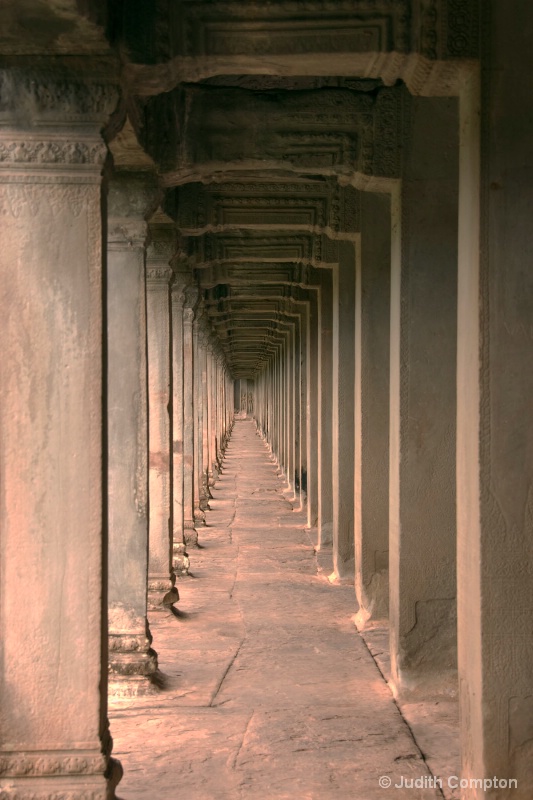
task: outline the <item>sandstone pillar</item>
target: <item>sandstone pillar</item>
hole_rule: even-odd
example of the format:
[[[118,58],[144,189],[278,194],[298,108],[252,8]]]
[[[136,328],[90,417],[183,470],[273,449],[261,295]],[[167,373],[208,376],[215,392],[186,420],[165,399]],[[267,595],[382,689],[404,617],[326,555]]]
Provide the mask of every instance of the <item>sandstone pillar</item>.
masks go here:
[[[459,242],[459,307],[457,481],[458,559],[458,634],[463,778],[517,779],[518,788],[463,791],[465,800],[512,798],[527,800],[533,796],[533,638],[530,631],[533,612],[532,553],[533,537],[533,427],[531,423],[531,399],[533,395],[533,275],[531,269],[531,226],[533,147],[533,119],[525,111],[531,104],[533,53],[528,35],[533,23],[533,6],[522,0],[512,8],[490,0],[483,7],[486,42],[482,56],[481,105],[477,75],[466,88],[461,99],[461,127]]]
[[[194,493],[194,518],[197,525],[205,525],[205,511],[208,506],[208,499],[205,494],[203,477],[204,467],[204,429],[203,425],[204,413],[203,368],[203,355],[202,332],[204,321],[204,310],[201,305],[194,319],[193,328],[193,375],[194,399],[193,403],[194,413],[194,473],[193,477]]]
[[[299,318],[299,338],[297,352],[298,372],[299,376],[298,413],[299,445],[298,452],[299,456],[297,472],[298,482],[297,490],[299,503],[299,510],[303,511],[307,504],[307,479],[309,470],[308,459],[308,441],[310,433],[310,412],[309,359],[309,302],[301,303],[303,308]]]
[[[172,518],[173,524],[173,568],[177,576],[188,574],[189,558],[186,549],[184,521],[184,370],[183,335],[183,317],[185,298],[184,292],[185,284],[182,273],[175,271],[175,279],[171,287],[172,343],[172,481],[173,490],[172,494],[173,510]]]
[[[354,399],[355,373],[355,311],[356,289],[356,260],[355,245],[351,242],[340,242],[339,247],[339,264],[333,269],[333,409],[332,432],[333,530],[333,562],[335,575],[340,578],[352,578],[354,574],[354,534],[353,519],[354,497]]]
[[[222,354],[218,354],[216,359],[217,369],[217,441],[216,448],[217,470],[221,472],[224,450],[223,452],[224,429],[224,364]]]
[[[285,335],[285,331],[282,331],[282,336],[279,347],[277,360],[276,364],[277,368],[277,381],[276,408],[278,427],[277,459],[281,474],[283,470],[285,444],[286,405],[285,390],[286,340]]]
[[[151,686],[147,679],[157,671],[157,656],[150,646],[152,639],[149,630],[147,616],[148,527],[148,462],[145,258],[145,246],[148,228],[145,218],[153,209],[157,190],[150,174],[120,173],[111,182],[108,195],[107,323],[107,410],[109,557],[108,599],[109,619],[109,668],[113,680],[109,690],[114,694],[134,694]]]
[[[208,391],[208,345],[210,332],[207,320],[205,317],[199,338],[200,350],[201,378],[200,396],[201,408],[202,413],[201,418],[202,464],[201,479],[201,493],[203,498],[204,510],[209,509],[209,500],[211,496],[209,488],[209,416],[211,412],[211,402]]]
[[[361,196],[361,262],[358,266],[358,279],[356,304],[355,407],[356,420],[355,433],[355,490],[354,509],[355,543],[355,585],[359,609],[356,622],[362,628],[368,621],[388,617],[388,588],[389,440],[390,312],[391,212],[390,195],[364,192]]]
[[[318,437],[319,425],[319,395],[321,391],[319,376],[319,301],[318,290],[314,289],[309,292],[309,330],[307,356],[307,364],[308,386],[306,406],[307,435],[307,471],[305,485],[307,497],[307,526],[314,529],[318,524],[319,467],[319,441]]]
[[[2,222],[0,301],[4,342],[0,362],[0,481],[2,488],[0,531],[2,657],[0,661],[0,795],[25,800],[72,797],[106,800],[113,796],[120,769],[110,758],[111,745],[107,717],[107,614],[106,610],[107,524],[103,499],[106,489],[102,432],[102,269],[101,171],[106,151],[99,133],[116,103],[116,94],[105,83],[65,70],[57,58],[51,70],[42,60],[30,74],[18,69],[2,69],[2,126],[0,130],[0,211]],[[37,596],[25,601],[28,590]]]
[[[183,482],[184,534],[185,543],[189,545],[196,545],[198,541],[198,535],[196,529],[194,511],[194,438],[195,429],[194,422],[194,391],[193,368],[194,356],[193,333],[193,325],[198,299],[198,289],[194,287],[187,287],[184,292],[185,298],[183,316],[183,395],[184,399],[183,412]]]
[[[456,692],[455,466],[457,307],[458,131],[457,100],[435,98],[411,98],[411,139],[406,143],[401,197],[393,197],[393,249],[391,283],[390,464],[390,614],[392,683],[401,694]]]
[[[169,284],[173,275],[169,262],[176,248],[171,226],[154,224],[150,226],[151,242],[147,252],[147,325],[149,436],[149,564],[148,597],[151,611],[163,610],[179,600],[175,582],[176,578],[173,568],[172,478],[171,474],[172,460],[170,341],[170,295]]]
[[[332,430],[333,382],[333,274],[331,270],[322,270],[321,275],[319,317],[319,355],[318,359],[319,375],[318,420],[319,424],[318,437],[318,464],[319,468],[318,495],[318,547],[332,544],[333,530],[333,495],[332,472]]]
[[[216,461],[216,429],[217,395],[216,384],[217,380],[216,365],[216,342],[215,337],[211,334],[208,339],[207,346],[207,374],[208,416],[208,485],[213,486],[217,480],[218,472]]]
[[[295,325],[292,321],[288,326],[287,343],[285,358],[285,400],[284,405],[285,409],[286,429],[285,444],[286,450],[286,465],[285,470],[287,487],[294,501],[295,497],[296,448],[297,444],[296,429],[296,366],[295,362],[296,336]]]

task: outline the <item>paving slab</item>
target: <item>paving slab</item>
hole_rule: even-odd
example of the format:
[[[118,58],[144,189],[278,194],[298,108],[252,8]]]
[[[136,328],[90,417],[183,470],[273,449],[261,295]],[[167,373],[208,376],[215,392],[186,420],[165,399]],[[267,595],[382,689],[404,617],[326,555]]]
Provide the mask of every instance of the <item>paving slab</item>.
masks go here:
[[[110,716],[115,752],[126,772],[117,793],[122,800],[267,800],[382,800],[405,797],[415,800],[443,797],[365,642],[354,627],[353,616],[357,611],[353,586],[331,583],[306,531],[304,516],[294,511],[284,492],[282,480],[251,420],[236,421],[219,481],[213,486],[206,527],[199,529],[200,548],[190,550],[192,576],[180,581],[179,615],[160,613],[152,615],[150,623],[161,671],[160,688],[155,694],[111,700]]]

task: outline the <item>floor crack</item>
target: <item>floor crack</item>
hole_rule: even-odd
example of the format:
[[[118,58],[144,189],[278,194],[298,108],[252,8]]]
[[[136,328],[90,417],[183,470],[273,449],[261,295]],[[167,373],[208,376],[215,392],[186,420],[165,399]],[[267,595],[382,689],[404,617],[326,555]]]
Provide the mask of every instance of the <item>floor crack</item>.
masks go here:
[[[237,765],[238,758],[243,748],[246,737],[253,717],[254,717],[255,711],[256,710],[252,710],[252,712],[247,722],[241,741],[234,759],[232,765],[232,769],[235,770]]]
[[[224,682],[228,674],[236,660],[245,641],[246,636],[244,636],[239,645],[233,657],[230,661],[220,680],[214,693],[209,704],[209,707],[214,707],[214,702],[221,689]]]

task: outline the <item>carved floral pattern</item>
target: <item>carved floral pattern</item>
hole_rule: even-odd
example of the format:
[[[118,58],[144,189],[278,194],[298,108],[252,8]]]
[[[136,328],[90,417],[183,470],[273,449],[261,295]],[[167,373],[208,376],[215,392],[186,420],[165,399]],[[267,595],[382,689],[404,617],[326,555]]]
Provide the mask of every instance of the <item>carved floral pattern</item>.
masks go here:
[[[51,165],[55,164],[76,165],[102,165],[107,154],[107,149],[102,140],[92,143],[56,141],[30,141],[0,141],[0,164]]]
[[[7,756],[0,756],[0,777],[40,777],[60,775],[90,775],[103,774],[107,766],[107,760],[103,755],[95,756],[76,756],[29,754],[15,754]]]
[[[6,116],[13,112],[18,112],[22,106],[29,109],[33,118],[38,117],[54,118],[62,121],[97,120],[107,117],[113,111],[118,99],[118,87],[109,81],[85,79],[79,74],[74,73],[56,74],[36,69],[29,71],[7,68],[0,71],[0,115]]]
[[[446,0],[445,6],[446,10],[446,39],[448,55],[457,58],[474,58],[479,57],[479,41],[480,7],[479,0]]]
[[[161,283],[167,285],[169,284],[171,280],[173,275],[173,270],[169,267],[149,267],[146,271],[146,278],[148,282],[155,283]]]

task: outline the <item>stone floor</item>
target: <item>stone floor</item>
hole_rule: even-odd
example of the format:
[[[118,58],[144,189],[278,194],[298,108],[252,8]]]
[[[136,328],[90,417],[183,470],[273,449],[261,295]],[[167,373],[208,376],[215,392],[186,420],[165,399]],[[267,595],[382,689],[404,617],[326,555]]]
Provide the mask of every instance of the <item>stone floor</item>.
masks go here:
[[[302,517],[294,512],[267,449],[249,420],[236,421],[223,472],[213,492],[207,527],[200,530],[201,549],[190,552],[193,576],[180,581],[180,615],[160,614],[150,619],[154,645],[159,654],[162,688],[152,695],[111,701],[110,716],[116,754],[126,771],[117,793],[124,800],[225,800],[274,798],[281,800],[424,798],[442,797],[423,755],[352,618],[356,610],[353,587],[329,583],[322,554],[318,561]],[[393,785],[418,779],[419,786],[395,789]]]

